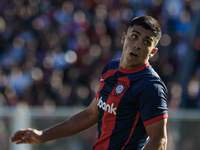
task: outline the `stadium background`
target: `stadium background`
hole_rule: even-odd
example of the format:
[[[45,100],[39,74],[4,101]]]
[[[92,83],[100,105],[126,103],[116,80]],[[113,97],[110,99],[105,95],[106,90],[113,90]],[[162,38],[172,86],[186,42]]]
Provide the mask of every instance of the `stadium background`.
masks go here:
[[[146,15],[150,15],[157,19],[161,25],[163,35],[158,45],[159,51],[150,61],[151,64],[159,74],[168,87],[170,96],[168,104],[170,111],[172,114],[179,110],[192,111],[191,116],[181,120],[172,119],[169,123],[169,143],[168,150],[193,150],[200,149],[200,145],[196,144],[200,141],[200,121],[198,118],[192,121],[190,119],[200,108],[200,0],[67,0],[0,0],[0,115],[0,150],[12,150],[8,139],[10,138],[13,118],[21,120],[15,116],[14,112],[20,109],[33,109],[39,107],[45,111],[53,113],[64,107],[67,109],[85,107],[90,103],[99,87],[99,81],[102,69],[111,60],[121,56],[122,46],[120,42],[122,33],[125,31],[131,19],[137,16]],[[79,135],[49,143],[30,149],[48,149],[44,146],[54,149],[84,150],[91,148],[96,138],[96,127],[84,132]],[[67,118],[63,117],[45,117],[37,118],[37,115],[31,115],[30,125],[41,129]]]

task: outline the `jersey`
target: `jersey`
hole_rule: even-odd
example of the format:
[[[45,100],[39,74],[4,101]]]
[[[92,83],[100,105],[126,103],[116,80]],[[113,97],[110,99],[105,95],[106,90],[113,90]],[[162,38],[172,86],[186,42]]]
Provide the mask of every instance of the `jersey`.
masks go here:
[[[93,148],[95,150],[140,150],[143,148],[147,141],[148,136],[145,129],[145,126],[160,120],[168,117],[167,101],[168,97],[168,93],[167,89],[165,85],[159,76],[150,65],[151,64],[147,63],[142,66],[135,69],[126,69],[119,67],[120,58],[115,60],[113,60],[107,64],[102,73],[100,87],[98,92],[95,97],[97,101],[98,109],[99,112],[98,117],[98,137]]]

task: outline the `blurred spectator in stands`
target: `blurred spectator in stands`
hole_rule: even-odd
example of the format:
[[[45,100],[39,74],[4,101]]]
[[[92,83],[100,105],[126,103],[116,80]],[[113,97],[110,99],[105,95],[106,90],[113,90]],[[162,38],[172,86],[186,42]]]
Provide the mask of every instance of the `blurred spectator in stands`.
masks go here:
[[[122,33],[125,31],[130,19],[136,16],[145,15],[151,15],[159,20],[163,30],[163,35],[159,45],[158,44],[159,51],[151,61],[151,63],[169,88],[172,102],[169,106],[178,107],[181,100],[181,87],[178,82],[180,67],[183,63],[187,54],[186,53],[189,46],[187,41],[192,29],[194,25],[194,19],[193,14],[199,9],[197,0],[174,0],[162,1],[158,0],[130,1],[111,0],[107,1],[99,0],[87,0],[83,1],[73,0],[46,1],[38,0],[14,0],[10,1],[2,0],[0,3],[0,67],[0,91],[5,100],[1,105],[16,105],[23,100],[30,105],[44,105],[50,101],[55,105],[87,105],[90,103],[89,99],[94,96],[99,86],[99,80],[102,69],[108,61],[114,58],[120,57],[122,46],[120,42]]]

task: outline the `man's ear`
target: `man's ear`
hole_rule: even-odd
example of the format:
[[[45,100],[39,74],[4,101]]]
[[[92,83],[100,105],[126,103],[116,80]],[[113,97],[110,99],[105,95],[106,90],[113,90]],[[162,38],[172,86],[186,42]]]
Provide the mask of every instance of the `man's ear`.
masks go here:
[[[127,36],[125,32],[123,32],[122,36],[121,43],[124,44],[126,37]]]
[[[153,48],[153,49],[150,54],[149,57],[150,58],[154,56],[158,50],[158,48]]]

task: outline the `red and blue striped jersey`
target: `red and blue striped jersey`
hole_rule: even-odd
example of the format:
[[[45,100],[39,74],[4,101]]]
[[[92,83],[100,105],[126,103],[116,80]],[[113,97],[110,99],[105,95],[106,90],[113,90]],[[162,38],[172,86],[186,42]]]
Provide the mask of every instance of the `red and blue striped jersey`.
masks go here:
[[[100,87],[98,92],[95,97],[98,102],[97,103],[99,112],[98,121],[98,139],[97,139],[93,149],[96,150],[141,150],[144,146],[147,141],[148,136],[145,129],[145,126],[160,120],[168,117],[167,102],[168,94],[167,89],[165,85],[158,75],[148,63],[138,68],[134,69],[126,69],[119,67],[120,59],[116,59],[108,63],[102,72],[101,81]]]

